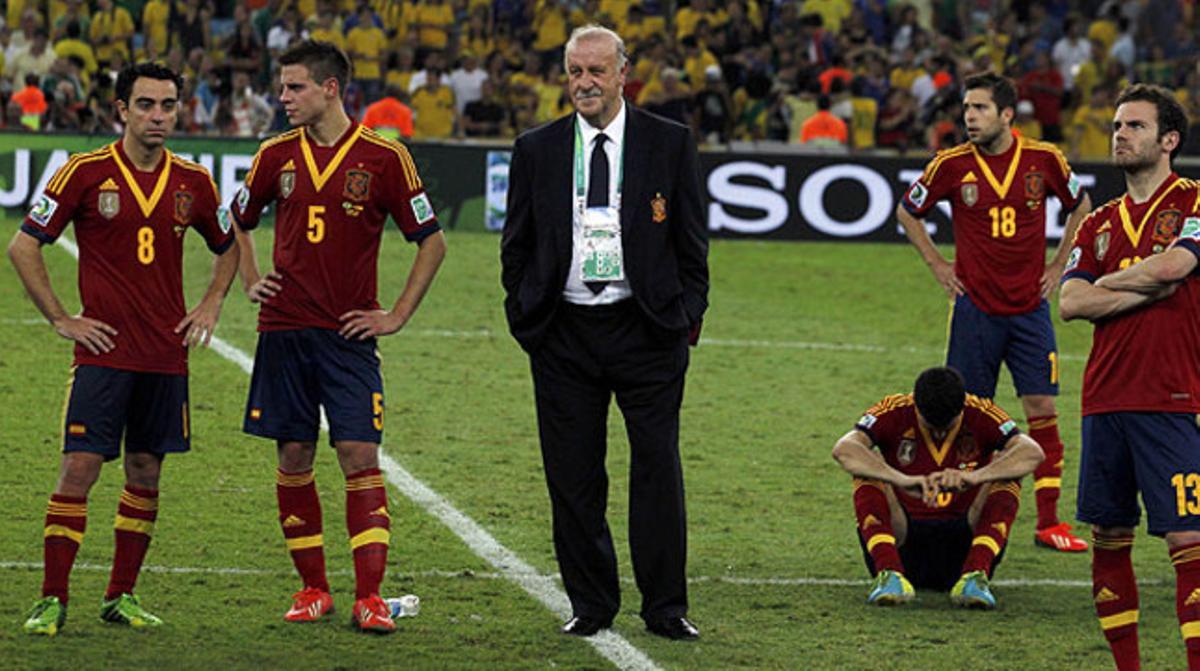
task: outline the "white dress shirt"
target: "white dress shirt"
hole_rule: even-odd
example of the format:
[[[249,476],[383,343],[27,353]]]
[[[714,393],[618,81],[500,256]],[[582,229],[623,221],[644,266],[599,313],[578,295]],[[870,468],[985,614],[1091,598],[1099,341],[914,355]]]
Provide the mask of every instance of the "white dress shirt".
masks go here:
[[[573,225],[573,249],[572,260],[563,294],[565,301],[580,305],[602,305],[614,303],[633,296],[627,280],[609,282],[602,292],[595,294],[582,282],[583,227],[581,214],[575,191],[576,177],[573,167],[571,201]],[[619,111],[607,127],[601,129],[593,126],[577,113],[576,120],[580,130],[583,150],[582,163],[582,182],[585,186],[590,184],[590,164],[596,138],[602,131],[608,138],[604,147],[609,162],[609,204],[620,212],[621,204],[619,197],[621,179],[620,163],[623,151],[626,117],[626,106],[622,98]]]

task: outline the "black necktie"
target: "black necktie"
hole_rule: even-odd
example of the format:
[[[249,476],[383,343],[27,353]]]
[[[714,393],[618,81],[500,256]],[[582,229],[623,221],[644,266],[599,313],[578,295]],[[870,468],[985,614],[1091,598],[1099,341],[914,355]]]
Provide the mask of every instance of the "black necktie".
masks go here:
[[[590,162],[590,174],[586,207],[606,207],[609,203],[609,164],[604,145],[608,139],[605,134],[601,133],[595,138],[595,145]],[[605,281],[589,281],[584,284],[594,294],[599,294],[609,284]]]

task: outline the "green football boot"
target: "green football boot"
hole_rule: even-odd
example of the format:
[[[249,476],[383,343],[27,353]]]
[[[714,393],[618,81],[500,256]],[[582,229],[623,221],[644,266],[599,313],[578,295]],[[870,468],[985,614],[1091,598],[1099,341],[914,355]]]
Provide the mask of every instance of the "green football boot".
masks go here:
[[[107,622],[127,625],[136,628],[156,627],[164,624],[161,619],[145,610],[141,605],[138,597],[128,593],[123,593],[116,598],[102,603],[100,615],[101,619]]]
[[[66,606],[61,603],[58,597],[48,596],[36,601],[23,627],[26,634],[55,636],[65,623],[67,610]]]
[[[987,610],[995,609],[996,600],[990,589],[989,580],[985,571],[974,571],[962,575],[951,591],[950,596],[952,603],[961,607]]]
[[[915,596],[915,591],[912,585],[901,573],[891,570],[880,570],[877,575],[867,598],[867,603],[875,605],[886,606],[901,605],[913,600]]]

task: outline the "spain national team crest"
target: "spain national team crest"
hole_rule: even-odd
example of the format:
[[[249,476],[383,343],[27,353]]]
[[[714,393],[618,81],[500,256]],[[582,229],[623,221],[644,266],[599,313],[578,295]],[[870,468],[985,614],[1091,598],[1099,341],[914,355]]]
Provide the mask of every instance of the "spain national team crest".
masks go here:
[[[960,438],[958,448],[958,455],[961,460],[965,462],[975,461],[979,455],[979,447],[973,436],[969,435],[965,435]]]
[[[662,223],[667,219],[666,200],[660,193],[656,193],[655,198],[651,200],[652,217],[653,223]]]
[[[904,466],[908,466],[914,461],[916,449],[916,443],[912,440],[905,439],[900,442],[897,452],[897,458],[900,464]]]
[[[977,183],[966,183],[961,186],[961,198],[964,204],[969,207],[974,206],[978,200],[978,187]]]
[[[355,201],[363,201],[368,200],[371,180],[371,174],[363,170],[348,170],[346,174],[343,196],[348,199]]]
[[[181,190],[174,193],[174,218],[180,224],[185,225],[189,224],[193,201],[193,194]]]
[[[1039,172],[1033,171],[1025,175],[1025,194],[1027,207],[1030,209],[1037,209],[1042,203],[1045,196],[1045,188],[1043,175]]]
[[[281,199],[285,199],[289,197],[294,190],[295,182],[295,170],[285,171],[280,173],[279,180],[279,190]]]
[[[1094,250],[1097,261],[1103,261],[1106,253],[1109,247],[1110,237],[1110,231],[1106,231],[1097,235],[1094,244]]]
[[[115,191],[101,191],[98,196],[97,209],[102,216],[107,219],[111,219],[119,213],[120,205],[119,193]]]
[[[1153,242],[1157,245],[1165,246],[1175,239],[1178,235],[1183,217],[1181,212],[1177,210],[1168,210],[1159,213],[1156,217],[1153,233]]]

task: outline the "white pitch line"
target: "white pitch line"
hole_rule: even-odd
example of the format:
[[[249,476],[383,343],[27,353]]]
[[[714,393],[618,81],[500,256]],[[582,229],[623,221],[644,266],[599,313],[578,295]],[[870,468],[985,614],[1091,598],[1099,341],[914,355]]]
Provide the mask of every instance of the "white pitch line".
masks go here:
[[[489,533],[432,489],[416,478],[382,450],[382,445],[379,452],[380,465],[388,480],[402,493],[454,532],[476,554],[498,569],[503,576],[519,586],[562,619],[567,619],[573,613],[567,597],[553,577],[539,573],[504,546]],[[621,669],[633,669],[641,671],[658,671],[658,665],[643,652],[610,628],[584,640],[595,648],[597,652]],[[235,364],[249,375],[253,370],[253,358],[242,350],[214,335],[210,345],[216,353]],[[63,235],[58,242],[75,260],[79,258],[78,246]],[[327,425],[322,407],[321,425],[327,431]]]

